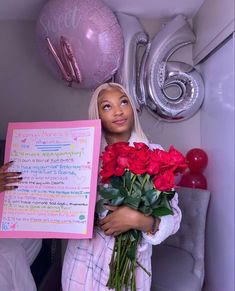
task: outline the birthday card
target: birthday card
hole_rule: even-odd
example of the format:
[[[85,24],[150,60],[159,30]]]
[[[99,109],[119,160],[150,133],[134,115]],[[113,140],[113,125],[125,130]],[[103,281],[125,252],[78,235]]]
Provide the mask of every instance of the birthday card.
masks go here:
[[[83,121],[57,122],[9,123],[6,142],[5,162],[14,161],[13,165],[8,171],[22,172],[22,181],[17,184],[18,188],[11,191],[6,191],[0,195],[0,237],[9,238],[92,238],[96,198],[98,167],[100,146],[101,128],[100,120],[87,120]]]

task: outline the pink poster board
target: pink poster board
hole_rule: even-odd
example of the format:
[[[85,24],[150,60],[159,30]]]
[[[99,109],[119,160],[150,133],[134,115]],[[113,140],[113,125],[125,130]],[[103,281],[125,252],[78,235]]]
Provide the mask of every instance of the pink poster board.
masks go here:
[[[5,191],[4,195],[0,195],[0,237],[5,238],[69,238],[80,239],[92,237],[96,196],[98,167],[100,146],[101,128],[100,120],[86,120],[82,121],[58,122],[9,123],[7,132],[5,156],[5,162],[14,161],[9,171],[22,172],[23,179],[18,185],[18,189],[10,191]]]

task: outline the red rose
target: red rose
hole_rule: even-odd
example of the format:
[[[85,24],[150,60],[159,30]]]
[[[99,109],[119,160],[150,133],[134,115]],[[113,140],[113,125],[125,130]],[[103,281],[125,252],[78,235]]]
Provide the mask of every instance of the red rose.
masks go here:
[[[102,178],[101,180],[103,183],[108,181],[110,177],[114,175],[115,170],[116,166],[116,161],[114,160],[110,162],[105,164],[105,166],[102,166],[102,170],[101,168],[100,174]]]
[[[155,161],[150,159],[149,163],[147,167],[146,172],[150,175],[154,175],[158,174],[158,173],[160,169],[159,163]]]
[[[117,159],[117,165],[120,167],[124,168],[128,168],[129,166],[129,157],[127,153],[126,155],[124,154],[120,155],[119,155]]]
[[[170,171],[164,171],[154,177],[153,180],[154,185],[157,190],[162,191],[170,191],[174,186],[174,174]]]
[[[169,150],[169,154],[172,161],[173,166],[172,169],[175,173],[181,172],[181,173],[185,171],[188,167],[186,159],[183,155],[172,146],[171,146]]]
[[[129,170],[133,173],[139,175],[137,174],[142,174],[146,173],[146,170],[148,165],[150,153],[150,150],[148,146],[143,143],[134,143],[135,148],[133,149],[135,150],[129,153]]]
[[[136,150],[143,150],[141,149],[145,150],[149,150],[149,147],[144,143],[140,142],[136,143],[138,142],[135,142],[133,143]]]
[[[118,142],[111,145],[111,146],[114,151],[116,154],[117,155],[128,152],[130,149],[131,151],[131,145],[130,147],[128,142]]]
[[[183,172],[187,167],[187,165],[185,157],[178,151],[172,146],[171,146],[169,150],[169,152],[167,152],[163,150],[157,149],[153,150],[152,154],[151,155],[151,161],[160,163],[159,164],[159,167],[162,169],[166,170],[170,170],[174,173]]]
[[[102,163],[103,165],[112,161],[116,159],[116,154],[113,148],[109,146],[106,146],[105,150],[102,155],[101,157]]]
[[[125,168],[121,167],[116,167],[114,173],[115,176],[123,176],[125,172]]]
[[[151,151],[151,160],[153,160],[153,161],[158,163],[160,167],[164,167],[170,163],[170,158],[169,153],[163,150],[159,149],[153,149],[155,150]]]
[[[128,156],[129,154],[134,148],[129,146],[129,143],[125,142],[119,142],[111,145],[107,145],[101,157],[102,163],[102,170],[100,171],[101,179],[102,182],[108,182],[110,177],[114,175],[118,176],[122,176],[124,173],[126,168],[128,168],[129,162]]]
[[[185,162],[185,157],[178,151],[172,146],[170,146],[169,153],[171,158],[175,163],[179,164]]]

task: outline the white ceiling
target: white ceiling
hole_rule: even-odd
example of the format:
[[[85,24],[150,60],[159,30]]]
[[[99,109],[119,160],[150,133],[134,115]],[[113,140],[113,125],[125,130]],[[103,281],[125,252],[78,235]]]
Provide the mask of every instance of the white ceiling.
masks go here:
[[[165,19],[170,18],[175,15],[181,13],[185,15],[189,18],[192,18],[196,13],[204,1],[205,0],[102,0],[114,11],[118,11],[128,13],[144,19]],[[0,0],[0,20],[36,20],[40,11],[43,6],[48,0]]]

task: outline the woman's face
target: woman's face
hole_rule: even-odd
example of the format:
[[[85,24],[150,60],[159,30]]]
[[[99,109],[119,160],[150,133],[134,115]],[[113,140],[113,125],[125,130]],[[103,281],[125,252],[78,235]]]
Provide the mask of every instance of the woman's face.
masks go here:
[[[117,88],[110,88],[112,89],[105,90],[102,94],[98,99],[98,104],[99,116],[101,120],[103,129],[106,133],[113,134],[130,134],[133,126],[134,121],[134,117],[133,110],[128,97],[122,92]]]

